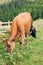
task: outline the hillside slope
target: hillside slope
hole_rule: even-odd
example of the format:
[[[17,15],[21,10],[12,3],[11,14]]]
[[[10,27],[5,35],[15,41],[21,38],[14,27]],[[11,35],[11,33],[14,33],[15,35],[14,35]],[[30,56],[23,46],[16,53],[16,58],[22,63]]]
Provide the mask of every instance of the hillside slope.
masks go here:
[[[36,28],[37,32],[37,38],[35,40],[33,37],[29,36],[28,41],[28,46],[27,48],[25,43],[23,46],[23,50],[21,52],[19,49],[19,41],[17,39],[16,44],[14,51],[12,52],[14,53],[8,54],[10,53],[6,53],[6,49],[5,44],[4,42],[0,42],[0,65],[43,65],[43,19],[38,19],[40,20],[36,20],[33,24]],[[4,37],[5,37],[5,36],[4,35]],[[25,41],[26,41],[26,40],[25,39]]]

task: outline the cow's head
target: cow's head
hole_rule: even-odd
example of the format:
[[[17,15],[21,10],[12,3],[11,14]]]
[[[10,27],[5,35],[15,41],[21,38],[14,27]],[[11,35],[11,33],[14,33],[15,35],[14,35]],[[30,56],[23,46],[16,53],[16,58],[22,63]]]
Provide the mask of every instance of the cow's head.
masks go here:
[[[35,27],[32,27],[30,30],[30,35],[32,35],[32,37],[36,38],[36,31]]]
[[[7,52],[10,53],[14,50],[14,45],[15,47],[14,42],[9,41],[11,40],[6,39],[6,42]]]

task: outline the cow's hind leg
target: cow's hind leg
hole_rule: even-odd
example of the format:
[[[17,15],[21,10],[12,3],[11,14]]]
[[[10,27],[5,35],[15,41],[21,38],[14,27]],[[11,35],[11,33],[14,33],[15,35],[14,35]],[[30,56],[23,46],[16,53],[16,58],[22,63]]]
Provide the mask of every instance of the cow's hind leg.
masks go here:
[[[24,32],[25,31],[21,32],[20,41],[20,50],[22,50],[22,48],[24,41],[24,36],[25,36]]]
[[[25,34],[26,38],[26,44],[28,47],[28,33]]]

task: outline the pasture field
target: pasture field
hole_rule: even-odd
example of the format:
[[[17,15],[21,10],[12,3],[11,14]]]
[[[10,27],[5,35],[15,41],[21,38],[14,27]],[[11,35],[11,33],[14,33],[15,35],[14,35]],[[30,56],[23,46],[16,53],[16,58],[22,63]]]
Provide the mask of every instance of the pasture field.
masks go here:
[[[3,41],[0,42],[0,65],[43,65],[43,19],[41,19],[34,21],[34,24],[33,22],[34,27],[36,27],[37,32],[37,36],[35,40],[33,37],[29,36],[28,39],[28,46],[26,48],[26,43],[25,45],[26,39],[25,40],[23,46],[23,50],[21,52],[19,49],[19,40],[17,40],[15,44],[15,48],[13,52],[10,54],[6,52],[6,49],[5,42]],[[4,34],[6,35],[0,36],[0,40],[2,38],[7,38],[9,34],[7,33]]]

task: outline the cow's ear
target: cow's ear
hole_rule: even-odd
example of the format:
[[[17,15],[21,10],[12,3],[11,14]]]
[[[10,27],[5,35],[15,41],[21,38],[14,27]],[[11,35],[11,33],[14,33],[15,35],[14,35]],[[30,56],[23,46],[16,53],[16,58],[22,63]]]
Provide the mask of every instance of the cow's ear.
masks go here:
[[[6,39],[5,42],[6,46],[8,46],[8,39]]]
[[[8,40],[8,39],[6,39],[5,41],[7,44]]]
[[[6,41],[5,41],[7,45],[9,45],[10,47],[11,43],[7,38]]]

